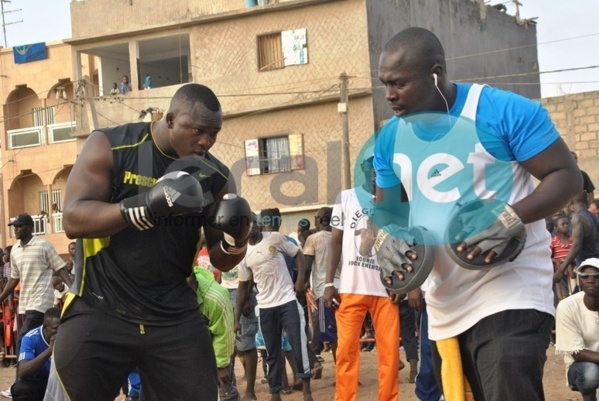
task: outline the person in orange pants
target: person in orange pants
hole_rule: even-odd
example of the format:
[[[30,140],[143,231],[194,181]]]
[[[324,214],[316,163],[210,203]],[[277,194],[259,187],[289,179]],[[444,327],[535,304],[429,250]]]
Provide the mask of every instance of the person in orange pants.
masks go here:
[[[335,401],[352,401],[357,399],[360,347],[360,334],[366,312],[370,311],[374,326],[379,368],[379,382],[378,401],[396,401],[398,397],[399,343],[399,309],[395,299],[390,298],[381,282],[379,268],[373,248],[375,236],[367,205],[374,207],[373,198],[374,177],[372,163],[373,158],[369,157],[360,165],[365,178],[363,186],[342,191],[335,204],[331,220],[332,231],[326,275],[324,300],[326,306],[336,308],[336,315],[338,339],[336,370],[336,388]],[[339,281],[333,280],[340,265]]]

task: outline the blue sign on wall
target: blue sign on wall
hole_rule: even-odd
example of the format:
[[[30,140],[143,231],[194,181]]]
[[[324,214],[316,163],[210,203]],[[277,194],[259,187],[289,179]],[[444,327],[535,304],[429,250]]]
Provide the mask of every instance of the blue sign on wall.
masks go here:
[[[13,52],[15,64],[20,64],[33,61],[45,59],[47,58],[47,48],[44,42],[32,44],[17,46],[13,47]]]

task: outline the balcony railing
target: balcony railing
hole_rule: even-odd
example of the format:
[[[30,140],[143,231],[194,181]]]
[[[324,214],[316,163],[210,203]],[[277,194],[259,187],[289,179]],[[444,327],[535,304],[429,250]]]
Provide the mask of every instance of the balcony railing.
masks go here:
[[[62,216],[62,212],[52,213],[53,223],[53,231],[56,233],[64,232]]]

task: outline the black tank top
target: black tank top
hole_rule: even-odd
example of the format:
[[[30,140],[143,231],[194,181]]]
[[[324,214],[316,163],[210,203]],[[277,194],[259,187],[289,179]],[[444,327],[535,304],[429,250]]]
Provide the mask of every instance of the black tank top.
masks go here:
[[[138,231],[128,228],[110,237],[82,240],[83,259],[73,291],[82,297],[88,303],[128,321],[143,324],[168,325],[189,319],[199,310],[195,294],[185,280],[191,274],[195,256],[198,249],[200,230],[206,218],[201,214],[191,217],[181,217],[165,220],[150,230]],[[116,203],[125,198],[147,191],[165,172],[174,159],[162,153],[153,142],[150,123],[135,123],[102,130],[111,144],[114,166],[112,202]],[[199,179],[205,194],[209,197],[218,194],[227,183],[230,171],[210,153],[203,160],[202,171],[194,173]]]

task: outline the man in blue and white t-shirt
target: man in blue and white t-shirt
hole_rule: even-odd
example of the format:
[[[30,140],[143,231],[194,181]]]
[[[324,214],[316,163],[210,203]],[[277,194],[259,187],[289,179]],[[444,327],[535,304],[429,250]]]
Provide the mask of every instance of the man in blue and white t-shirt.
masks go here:
[[[17,373],[18,378],[11,388],[12,399],[26,401],[42,401],[44,397],[49,375],[51,364],[51,358],[53,350],[55,338],[60,320],[60,309],[52,307],[48,309],[44,315],[43,325],[36,328],[28,332],[22,339],[18,358]]]
[[[385,88],[386,99],[395,115],[378,133],[375,146],[376,198],[380,208],[397,217],[374,220],[379,227],[385,227],[402,217],[398,199],[408,199],[410,226],[422,226],[434,237],[435,261],[426,283],[426,299],[429,318],[429,337],[436,343],[458,340],[465,375],[477,400],[494,401],[523,400],[543,400],[542,374],[553,321],[552,266],[549,251],[550,237],[542,220],[561,208],[582,187],[580,171],[542,105],[510,92],[486,86],[451,82],[448,77],[443,46],[433,32],[420,28],[408,28],[394,36],[384,47],[380,59],[379,78]],[[463,237],[448,234],[452,217],[467,203],[497,202],[501,206],[492,223],[466,239],[475,243],[462,242]],[[489,268],[504,251],[503,245],[525,235],[526,239],[520,254],[508,254],[513,261]],[[419,269],[418,262],[396,263],[391,258],[385,267],[378,250],[394,248],[379,246],[376,253],[382,269],[403,280],[401,269],[408,263]],[[470,217],[460,214],[458,218],[471,224]],[[391,235],[383,239],[379,242],[396,241]],[[533,177],[540,181],[535,188]]]

